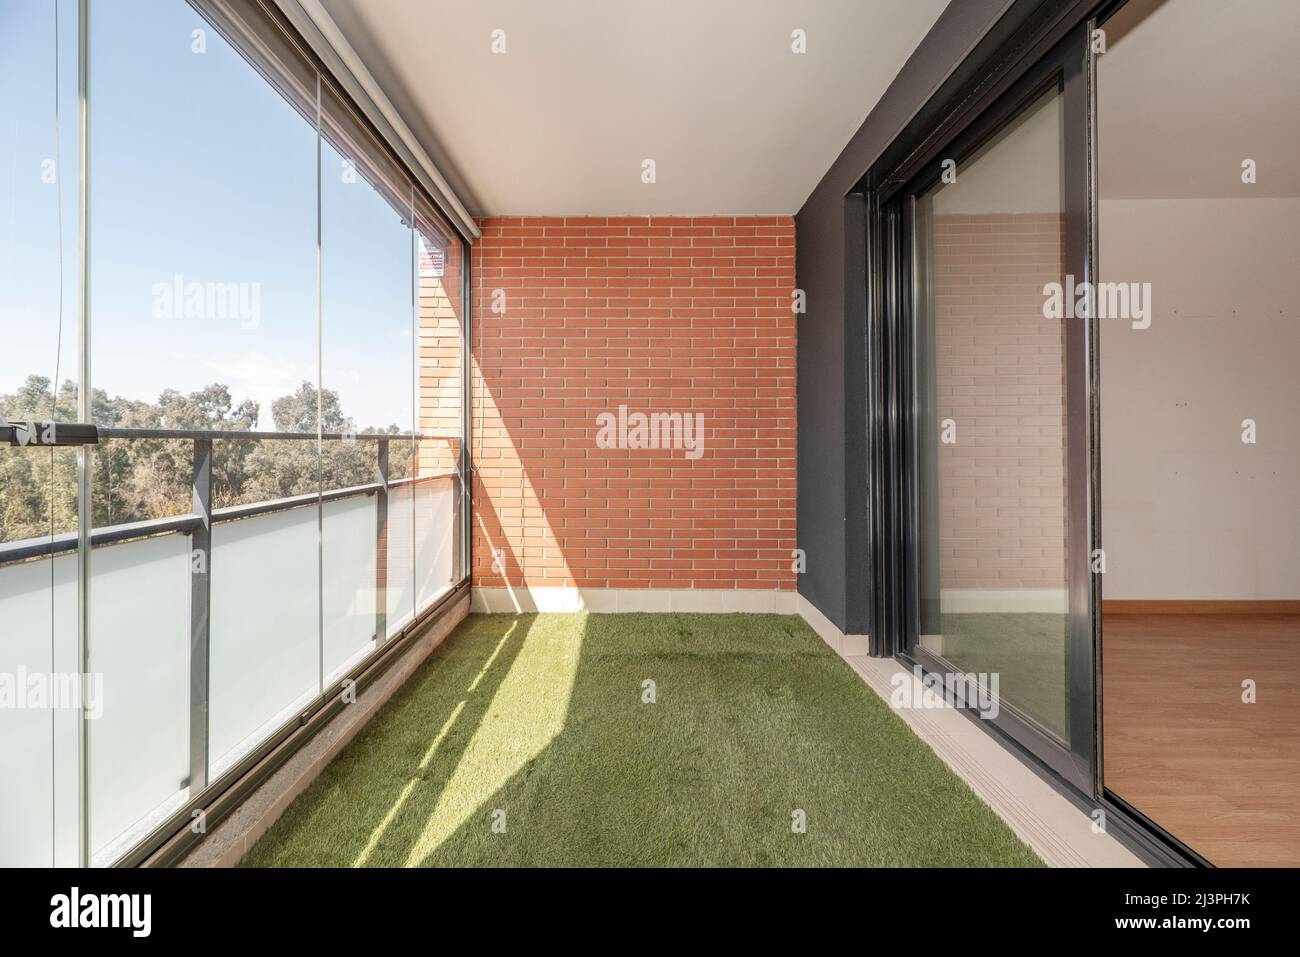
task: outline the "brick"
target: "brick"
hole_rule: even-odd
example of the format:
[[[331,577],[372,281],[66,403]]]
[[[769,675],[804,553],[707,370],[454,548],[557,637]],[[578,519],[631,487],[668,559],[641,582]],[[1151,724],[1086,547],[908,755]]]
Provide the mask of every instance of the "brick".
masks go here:
[[[796,588],[790,553],[795,541],[795,318],[788,307],[794,282],[794,222],[788,217],[630,217],[504,217],[482,220],[473,278],[474,564],[476,583],[603,588]],[[619,404],[641,413],[702,413],[705,417],[705,455],[690,461],[681,449],[598,449],[595,440],[599,412],[617,412]],[[442,396],[437,376],[458,368],[459,354],[437,349],[436,337],[423,357],[422,388]],[[430,301],[430,324],[435,310],[454,332],[458,321],[440,302]],[[506,578],[491,569],[493,547],[506,550]],[[493,289],[506,291],[506,315],[491,313]],[[1044,383],[1025,381],[1034,393]]]

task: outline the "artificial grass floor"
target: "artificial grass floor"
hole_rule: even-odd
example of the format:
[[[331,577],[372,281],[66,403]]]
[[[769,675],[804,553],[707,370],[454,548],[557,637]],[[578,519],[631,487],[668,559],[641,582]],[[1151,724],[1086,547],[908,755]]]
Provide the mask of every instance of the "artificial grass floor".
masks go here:
[[[1036,866],[1041,862],[799,618],[773,615],[549,614],[469,616],[248,853],[248,866],[451,866],[730,865]],[[806,832],[792,830],[796,810],[806,814]],[[654,682],[655,703],[644,703],[647,680]]]

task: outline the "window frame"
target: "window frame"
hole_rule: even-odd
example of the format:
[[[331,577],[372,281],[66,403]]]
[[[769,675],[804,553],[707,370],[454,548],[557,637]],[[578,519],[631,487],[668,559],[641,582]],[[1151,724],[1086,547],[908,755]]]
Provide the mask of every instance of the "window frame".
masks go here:
[[[1075,274],[1091,281],[1096,263],[1095,80],[1089,37],[1128,0],[1018,0],[891,142],[845,200],[865,207],[865,368],[861,371],[867,423],[868,470],[863,479],[869,501],[868,533],[871,653],[942,673],[942,665],[911,646],[915,632],[913,585],[918,579],[914,409],[909,408],[916,353],[913,343],[911,199],[938,178],[941,158],[968,155],[1015,117],[1047,84],[1049,76],[1071,63],[1061,50],[1071,46],[1079,57],[1073,88],[1066,82],[1064,163],[1067,263],[1077,262]],[[1056,747],[1017,715],[1004,713],[1004,721],[978,723],[1006,744],[1065,796],[1086,811],[1103,810],[1110,829],[1150,861],[1173,866],[1202,866],[1207,863],[1193,850],[1107,790],[1102,779],[1100,581],[1077,568],[1100,540],[1098,428],[1097,319],[1078,324],[1082,334],[1067,357],[1068,526],[1069,530],[1070,722],[1084,731],[1068,750]]]

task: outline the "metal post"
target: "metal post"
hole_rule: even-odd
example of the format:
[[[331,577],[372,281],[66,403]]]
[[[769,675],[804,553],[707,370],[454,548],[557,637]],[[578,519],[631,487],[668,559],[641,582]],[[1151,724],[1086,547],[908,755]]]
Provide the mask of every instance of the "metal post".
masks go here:
[[[212,525],[211,484],[212,441],[208,439],[195,439],[193,455],[193,512],[199,519],[191,534],[190,667],[190,797],[197,795],[208,784],[209,698],[211,561],[211,529]]]
[[[88,187],[90,118],[89,107],[89,0],[78,0],[78,116],[79,132],[78,165],[79,309],[79,369],[78,416],[80,423],[93,422],[93,397],[91,375],[89,219],[90,215]],[[87,445],[77,449],[78,487],[78,656],[82,676],[90,671],[91,527],[93,521],[92,496],[92,451]],[[78,858],[81,867],[90,865],[90,773],[88,720],[83,706],[78,732],[79,782]],[[56,380],[52,385],[56,409],[59,384]]]
[[[376,494],[377,499],[375,609],[376,633],[376,645],[381,644],[386,640],[387,604],[387,535],[388,515],[389,443],[387,439],[380,439],[378,443],[378,472],[379,488]]]
[[[454,585],[464,576],[462,551],[465,493],[461,459],[458,455],[457,466],[457,473],[452,482],[454,498],[453,504],[452,561],[451,579],[449,584]]]
[[[457,505],[460,521],[459,552],[459,566],[456,570],[456,581],[470,577],[472,573],[472,537],[473,507],[472,468],[473,410],[472,335],[473,331],[471,275],[473,252],[469,243],[462,241],[461,246],[461,378],[462,418],[460,452],[457,465],[461,497]]]

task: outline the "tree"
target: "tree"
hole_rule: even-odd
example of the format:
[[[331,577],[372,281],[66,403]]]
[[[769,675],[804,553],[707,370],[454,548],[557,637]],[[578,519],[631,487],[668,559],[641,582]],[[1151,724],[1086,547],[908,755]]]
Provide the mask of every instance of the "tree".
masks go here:
[[[321,431],[344,433],[356,431],[351,419],[346,418],[341,410],[338,394],[331,390],[317,390],[310,382],[304,381],[295,393],[276,400],[272,403],[272,415],[277,432],[316,433],[319,395],[320,419],[322,423]]]
[[[355,433],[352,420],[344,415],[338,394],[304,382],[296,391],[271,403],[276,431],[302,434],[304,439],[219,438],[212,441],[213,508],[219,508],[377,482],[378,442],[341,439],[314,442],[319,407],[324,432]],[[191,512],[194,441],[159,435],[128,439],[101,438],[92,455],[91,514],[95,528]],[[75,448],[0,449],[0,542],[77,530],[78,492]],[[178,429],[246,433],[258,428],[258,406],[248,399],[236,405],[227,386],[215,382],[190,394],[166,389],[153,404],[93,390],[92,417],[100,426],[146,430]],[[58,390],[57,406],[49,378],[32,375],[11,395],[0,394],[0,417],[10,421],[50,421],[71,421],[77,418],[78,388],[67,379]],[[396,479],[408,475],[413,458],[410,439],[390,442],[389,476]],[[368,427],[362,432],[402,435],[396,424],[386,428]]]
[[[161,428],[179,429],[234,431],[248,431],[256,427],[258,420],[258,405],[247,399],[237,407],[232,408],[233,401],[228,388],[214,383],[186,396],[168,388],[158,399]]]

